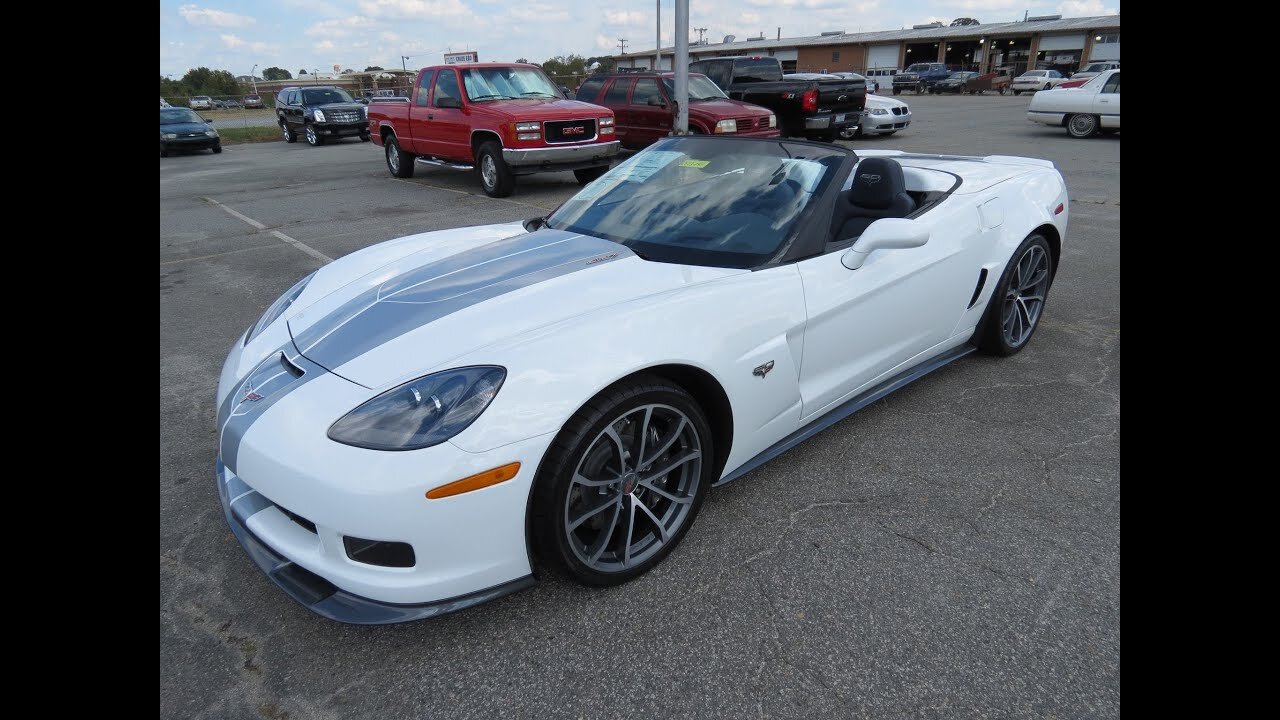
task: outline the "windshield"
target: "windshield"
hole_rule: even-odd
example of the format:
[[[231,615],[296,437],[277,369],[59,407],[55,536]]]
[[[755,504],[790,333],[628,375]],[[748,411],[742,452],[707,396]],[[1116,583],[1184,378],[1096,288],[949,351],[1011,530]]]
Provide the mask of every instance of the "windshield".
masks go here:
[[[728,98],[711,80],[704,76],[690,74],[688,81],[689,98],[691,102],[696,101]],[[663,84],[669,97],[674,97],[675,93],[672,78],[663,78]]]
[[[462,71],[467,97],[474,102],[505,99],[528,98],[561,98],[560,92],[540,69],[529,67],[482,67],[468,69]]]
[[[190,109],[184,108],[165,108],[160,110],[160,124],[191,123],[204,123],[203,119]]]
[[[548,218],[547,227],[605,238],[624,245],[646,260],[734,268],[752,268],[772,258],[793,232],[815,199],[823,193],[846,155],[843,151],[796,143],[730,138],[687,137],[664,139],[610,170],[561,206]]]
[[[1047,71],[1030,71],[1025,73],[1020,77],[1039,77],[1047,75]]]
[[[354,101],[347,92],[338,88],[321,88],[319,89],[304,89],[302,92],[302,104],[309,105],[313,105],[335,103],[349,103]]]
[[[913,64],[907,68],[905,72],[914,73],[925,72],[929,70],[929,64]]]

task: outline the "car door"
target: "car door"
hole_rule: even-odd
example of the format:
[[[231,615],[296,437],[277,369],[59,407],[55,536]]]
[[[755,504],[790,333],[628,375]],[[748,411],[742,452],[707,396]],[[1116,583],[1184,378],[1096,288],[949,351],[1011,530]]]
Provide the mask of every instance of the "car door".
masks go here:
[[[292,90],[287,95],[285,111],[286,120],[293,130],[300,133],[304,131],[304,112],[302,106],[302,95],[300,90]]]
[[[875,251],[857,270],[848,270],[840,260],[850,243],[836,242],[827,253],[798,262],[808,313],[800,378],[804,422],[901,370],[904,364],[949,339],[965,310],[976,281],[972,250],[984,242],[979,216],[971,210],[933,221],[934,230],[927,244],[913,248]],[[932,212],[947,212],[941,206]]]
[[[427,154],[462,161],[470,161],[472,157],[470,146],[470,127],[460,82],[455,68],[446,68],[438,71],[434,82],[425,124],[421,126],[425,135],[423,146]],[[446,98],[456,99],[464,105],[460,108],[441,107]]]
[[[642,143],[636,139],[637,128],[635,124],[636,120],[628,104],[628,99],[631,87],[634,83],[634,78],[626,77],[617,77],[612,80],[604,95],[602,104],[615,112],[615,132],[624,147],[633,148],[643,147]]]
[[[432,114],[430,102],[432,88],[435,80],[436,72],[428,70],[421,73],[418,86],[413,96],[404,120],[406,127],[397,127],[393,120],[393,128],[397,134],[408,138],[409,142],[406,148],[416,153],[426,154],[426,145],[430,132],[430,127],[428,115]]]
[[[1099,92],[1095,95],[1093,103],[1093,112],[1099,116],[1101,126],[1105,128],[1120,128],[1120,71],[1115,71],[1105,82]]]
[[[631,124],[635,128],[633,140],[637,146],[647,146],[668,134],[671,128],[671,115],[666,98],[661,87],[655,78],[638,78],[633,86],[627,111],[631,116]],[[649,105],[651,98],[662,103],[659,105]]]

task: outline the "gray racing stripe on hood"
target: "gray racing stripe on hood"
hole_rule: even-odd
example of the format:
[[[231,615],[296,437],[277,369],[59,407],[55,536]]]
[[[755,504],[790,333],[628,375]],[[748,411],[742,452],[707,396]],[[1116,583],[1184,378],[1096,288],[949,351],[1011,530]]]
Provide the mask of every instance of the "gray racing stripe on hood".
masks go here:
[[[219,454],[224,465],[238,475],[238,453],[242,440],[249,429],[268,409],[285,396],[326,373],[324,368],[298,354],[291,344],[269,356],[242,379],[224,401],[219,413]]]
[[[413,269],[364,292],[293,337],[297,349],[309,359],[333,372],[345,363],[397,337],[450,314],[492,298],[551,279],[633,255],[626,247],[607,240],[548,229],[497,241]]]

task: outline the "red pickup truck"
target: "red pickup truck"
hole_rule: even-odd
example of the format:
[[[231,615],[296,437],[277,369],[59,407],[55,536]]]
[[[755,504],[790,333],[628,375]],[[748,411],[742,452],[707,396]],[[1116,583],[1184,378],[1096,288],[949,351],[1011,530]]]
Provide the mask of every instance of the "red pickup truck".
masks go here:
[[[485,192],[492,197],[508,197],[514,190],[516,176],[539,172],[572,170],[580,184],[586,184],[606,172],[618,150],[613,111],[596,105],[565,99],[557,86],[535,65],[503,63],[467,63],[421,68],[409,102],[372,99],[368,109],[369,131],[375,143],[384,147],[388,168],[394,177],[412,177],[417,162],[466,170],[474,169]]]

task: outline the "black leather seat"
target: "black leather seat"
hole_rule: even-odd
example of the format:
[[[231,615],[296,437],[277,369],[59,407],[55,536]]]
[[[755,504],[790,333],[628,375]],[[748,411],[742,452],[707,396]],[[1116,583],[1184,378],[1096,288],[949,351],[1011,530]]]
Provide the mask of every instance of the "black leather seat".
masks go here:
[[[846,202],[838,204],[835,221],[832,225],[837,229],[831,238],[831,242],[840,242],[859,236],[873,222],[882,218],[904,218],[916,209],[916,201],[905,191],[905,178],[901,165],[894,159],[883,157],[869,157],[861,160],[855,170],[854,180]]]

